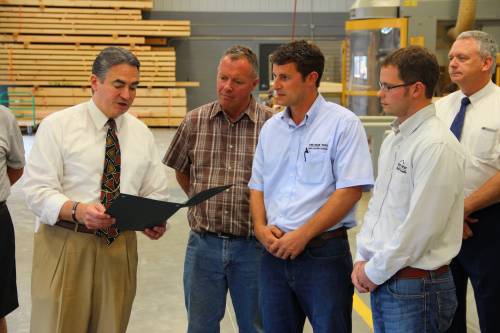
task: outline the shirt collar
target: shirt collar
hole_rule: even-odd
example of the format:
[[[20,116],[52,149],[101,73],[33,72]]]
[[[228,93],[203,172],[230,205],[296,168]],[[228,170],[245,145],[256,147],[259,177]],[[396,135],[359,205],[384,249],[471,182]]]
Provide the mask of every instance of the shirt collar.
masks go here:
[[[408,137],[410,135],[424,122],[430,117],[435,116],[436,112],[435,109],[434,104],[429,104],[429,105],[421,109],[407,119],[400,125],[397,118],[391,124],[392,129],[395,134],[401,133],[404,137]]]
[[[485,86],[475,93],[470,96],[469,97],[471,104],[473,105],[490,93],[493,93],[496,88],[496,85],[490,80]],[[462,92],[461,94],[461,99],[466,96]]]
[[[235,122],[237,122],[241,120],[244,116],[245,115],[247,115],[250,120],[255,123],[257,119],[256,110],[257,106],[257,102],[253,97],[251,94],[250,101],[248,107],[244,110],[240,116]],[[211,119],[215,117],[220,114],[223,116],[224,112],[221,105],[217,102],[214,108],[212,108],[209,118]]]
[[[307,112],[303,121],[297,127],[299,126],[306,125],[313,122],[322,108],[326,102],[322,95],[319,92],[318,95],[313,103]],[[281,119],[286,122],[295,124],[291,118],[290,109],[288,106],[281,114]]]
[[[95,126],[97,130],[100,130],[105,127],[107,122],[109,118],[97,107],[92,98],[89,102],[88,105],[88,111],[91,119]],[[118,132],[119,132],[122,125],[123,119],[123,115],[119,115],[115,120],[117,131]]]

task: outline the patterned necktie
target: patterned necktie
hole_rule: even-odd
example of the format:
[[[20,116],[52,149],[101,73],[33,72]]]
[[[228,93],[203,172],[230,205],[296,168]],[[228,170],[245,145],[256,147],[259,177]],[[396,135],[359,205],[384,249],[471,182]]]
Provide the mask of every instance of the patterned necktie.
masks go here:
[[[452,123],[450,129],[455,136],[460,142],[463,127],[466,110],[467,106],[470,104],[470,100],[468,97],[464,97],[461,102],[461,106],[460,109]]]
[[[112,202],[120,193],[120,181],[121,159],[120,147],[117,135],[116,134],[116,124],[114,119],[109,119],[107,123],[108,129],[106,139],[104,169],[101,181],[101,189],[100,200],[106,209],[109,208]],[[98,230],[97,234],[105,239],[109,246],[119,234],[119,231],[116,227],[112,226],[107,228]]]

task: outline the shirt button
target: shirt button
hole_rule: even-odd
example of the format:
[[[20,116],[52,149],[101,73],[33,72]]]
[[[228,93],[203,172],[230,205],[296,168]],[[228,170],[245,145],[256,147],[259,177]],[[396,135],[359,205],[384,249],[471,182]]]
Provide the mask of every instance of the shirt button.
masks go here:
[[[227,210],[225,210],[224,213],[227,214],[230,212]]]
[[[229,148],[233,148],[233,145],[230,145]]]
[[[231,170],[232,169],[230,165],[228,168],[228,170]]]

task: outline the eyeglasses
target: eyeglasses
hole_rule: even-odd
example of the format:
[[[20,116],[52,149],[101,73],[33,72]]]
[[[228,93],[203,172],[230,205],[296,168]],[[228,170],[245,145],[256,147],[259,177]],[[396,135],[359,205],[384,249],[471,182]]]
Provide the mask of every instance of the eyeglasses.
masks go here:
[[[396,88],[413,85],[413,84],[417,82],[414,82],[401,84],[395,85],[390,85],[386,83],[379,82],[379,84],[380,90],[385,91],[389,91]]]

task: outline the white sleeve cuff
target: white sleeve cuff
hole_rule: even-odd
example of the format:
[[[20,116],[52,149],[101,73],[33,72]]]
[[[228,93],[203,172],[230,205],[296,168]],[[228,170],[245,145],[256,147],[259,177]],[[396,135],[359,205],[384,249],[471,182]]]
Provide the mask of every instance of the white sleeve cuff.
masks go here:
[[[70,199],[64,195],[59,193],[54,195],[47,199],[45,203],[45,207],[42,212],[42,214],[40,218],[40,222],[51,225],[54,225],[57,221],[59,217],[60,212],[64,203]]]

